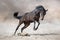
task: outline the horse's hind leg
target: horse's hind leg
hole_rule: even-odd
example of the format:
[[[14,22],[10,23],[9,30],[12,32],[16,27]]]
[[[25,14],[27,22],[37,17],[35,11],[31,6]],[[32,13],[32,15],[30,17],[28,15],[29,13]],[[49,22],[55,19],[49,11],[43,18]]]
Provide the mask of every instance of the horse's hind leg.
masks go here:
[[[21,29],[21,33],[22,33],[24,29],[28,27],[30,24],[31,23],[23,23],[26,25]]]
[[[15,36],[16,32],[21,24],[23,23],[19,21],[19,23],[14,33]]]
[[[18,29],[20,25],[21,24],[19,24],[16,29],[14,33],[15,36],[16,32]]]

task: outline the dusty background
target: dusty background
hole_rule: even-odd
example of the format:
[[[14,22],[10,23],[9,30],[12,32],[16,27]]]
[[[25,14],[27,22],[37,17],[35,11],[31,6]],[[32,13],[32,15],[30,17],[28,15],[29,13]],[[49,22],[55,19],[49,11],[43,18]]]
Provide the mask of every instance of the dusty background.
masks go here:
[[[59,38],[60,36],[59,35],[54,35],[54,34],[60,34],[60,0],[0,0],[0,40],[13,40],[14,39],[14,40],[19,40],[19,39],[24,40],[24,38],[26,38],[26,40],[31,39],[32,40],[33,39],[34,40],[35,38],[37,38],[37,40],[41,39],[41,40],[48,40],[49,39],[49,40],[52,40],[53,39],[53,40],[59,40]],[[31,39],[31,37],[23,37],[23,38],[18,36],[15,37],[14,35],[13,37],[8,37],[8,36],[11,36],[14,32],[16,28],[17,25],[18,25],[18,20],[14,18],[13,15],[14,12],[19,11],[19,15],[23,15],[24,13],[26,13],[26,12],[30,12],[30,11],[34,10],[35,7],[39,5],[43,5],[45,7],[45,9],[48,9],[46,16],[45,16],[44,21],[40,21],[41,23],[37,31],[35,31],[33,29],[34,24],[32,22],[31,25],[27,29],[24,30],[24,32],[29,33],[29,34],[43,34],[44,35],[44,34],[48,34],[48,35],[45,36],[40,36],[38,35],[38,36],[32,36],[33,38]],[[17,33],[19,33],[20,32],[21,27],[23,27],[23,23],[20,28],[18,29]],[[50,36],[49,34],[51,34]],[[53,35],[52,34],[53,34]],[[6,37],[7,36],[7,37]],[[6,37],[6,38],[5,38]],[[21,38],[22,38],[22,39]]]

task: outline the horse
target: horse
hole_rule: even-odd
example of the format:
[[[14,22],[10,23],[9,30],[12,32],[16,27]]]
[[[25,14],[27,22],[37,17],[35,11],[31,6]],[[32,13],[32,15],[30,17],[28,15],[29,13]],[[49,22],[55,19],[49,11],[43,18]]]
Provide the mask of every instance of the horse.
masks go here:
[[[30,24],[30,23],[34,22],[34,28],[32,29],[37,30],[39,25],[40,25],[39,18],[42,20],[43,20],[45,15],[46,15],[46,11],[48,10],[45,10],[45,9],[42,5],[38,5],[40,6],[37,6],[34,10],[30,12],[26,12],[24,15],[20,16],[18,16],[18,13],[20,12],[14,12],[14,15],[13,16],[19,20],[19,23],[14,33],[15,36],[16,32],[21,24],[24,23],[24,27],[21,28],[21,33],[22,33],[24,29],[28,27]],[[36,28],[35,27],[36,21],[38,24]]]

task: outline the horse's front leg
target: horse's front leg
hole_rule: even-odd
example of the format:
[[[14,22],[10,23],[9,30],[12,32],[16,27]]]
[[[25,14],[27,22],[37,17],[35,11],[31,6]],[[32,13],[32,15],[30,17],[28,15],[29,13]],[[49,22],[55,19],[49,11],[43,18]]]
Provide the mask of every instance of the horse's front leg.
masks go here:
[[[34,29],[37,30],[40,24],[40,23],[41,22],[37,21],[38,24],[36,28]]]
[[[35,29],[36,22],[34,20],[34,28],[32,29],[36,30],[36,27]]]
[[[38,22],[37,20],[38,26],[37,24],[36,30],[37,30],[40,24],[39,20]]]

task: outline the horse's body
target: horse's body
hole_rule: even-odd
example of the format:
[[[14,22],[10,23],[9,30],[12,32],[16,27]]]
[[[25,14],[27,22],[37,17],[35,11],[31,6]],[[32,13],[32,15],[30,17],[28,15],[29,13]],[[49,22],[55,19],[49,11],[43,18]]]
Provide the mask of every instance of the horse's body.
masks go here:
[[[36,9],[31,12],[28,12],[21,16],[17,16],[18,14],[18,12],[15,12],[14,15],[15,18],[19,19],[19,23],[14,33],[14,36],[16,32],[21,24],[24,23],[24,26],[21,30],[22,33],[23,31],[23,30],[29,26],[31,22],[34,22],[34,30],[37,30],[40,23],[39,20],[40,16],[42,21],[43,20],[46,13],[46,11],[43,6],[37,6]],[[35,27],[35,20],[38,24],[36,28]]]

